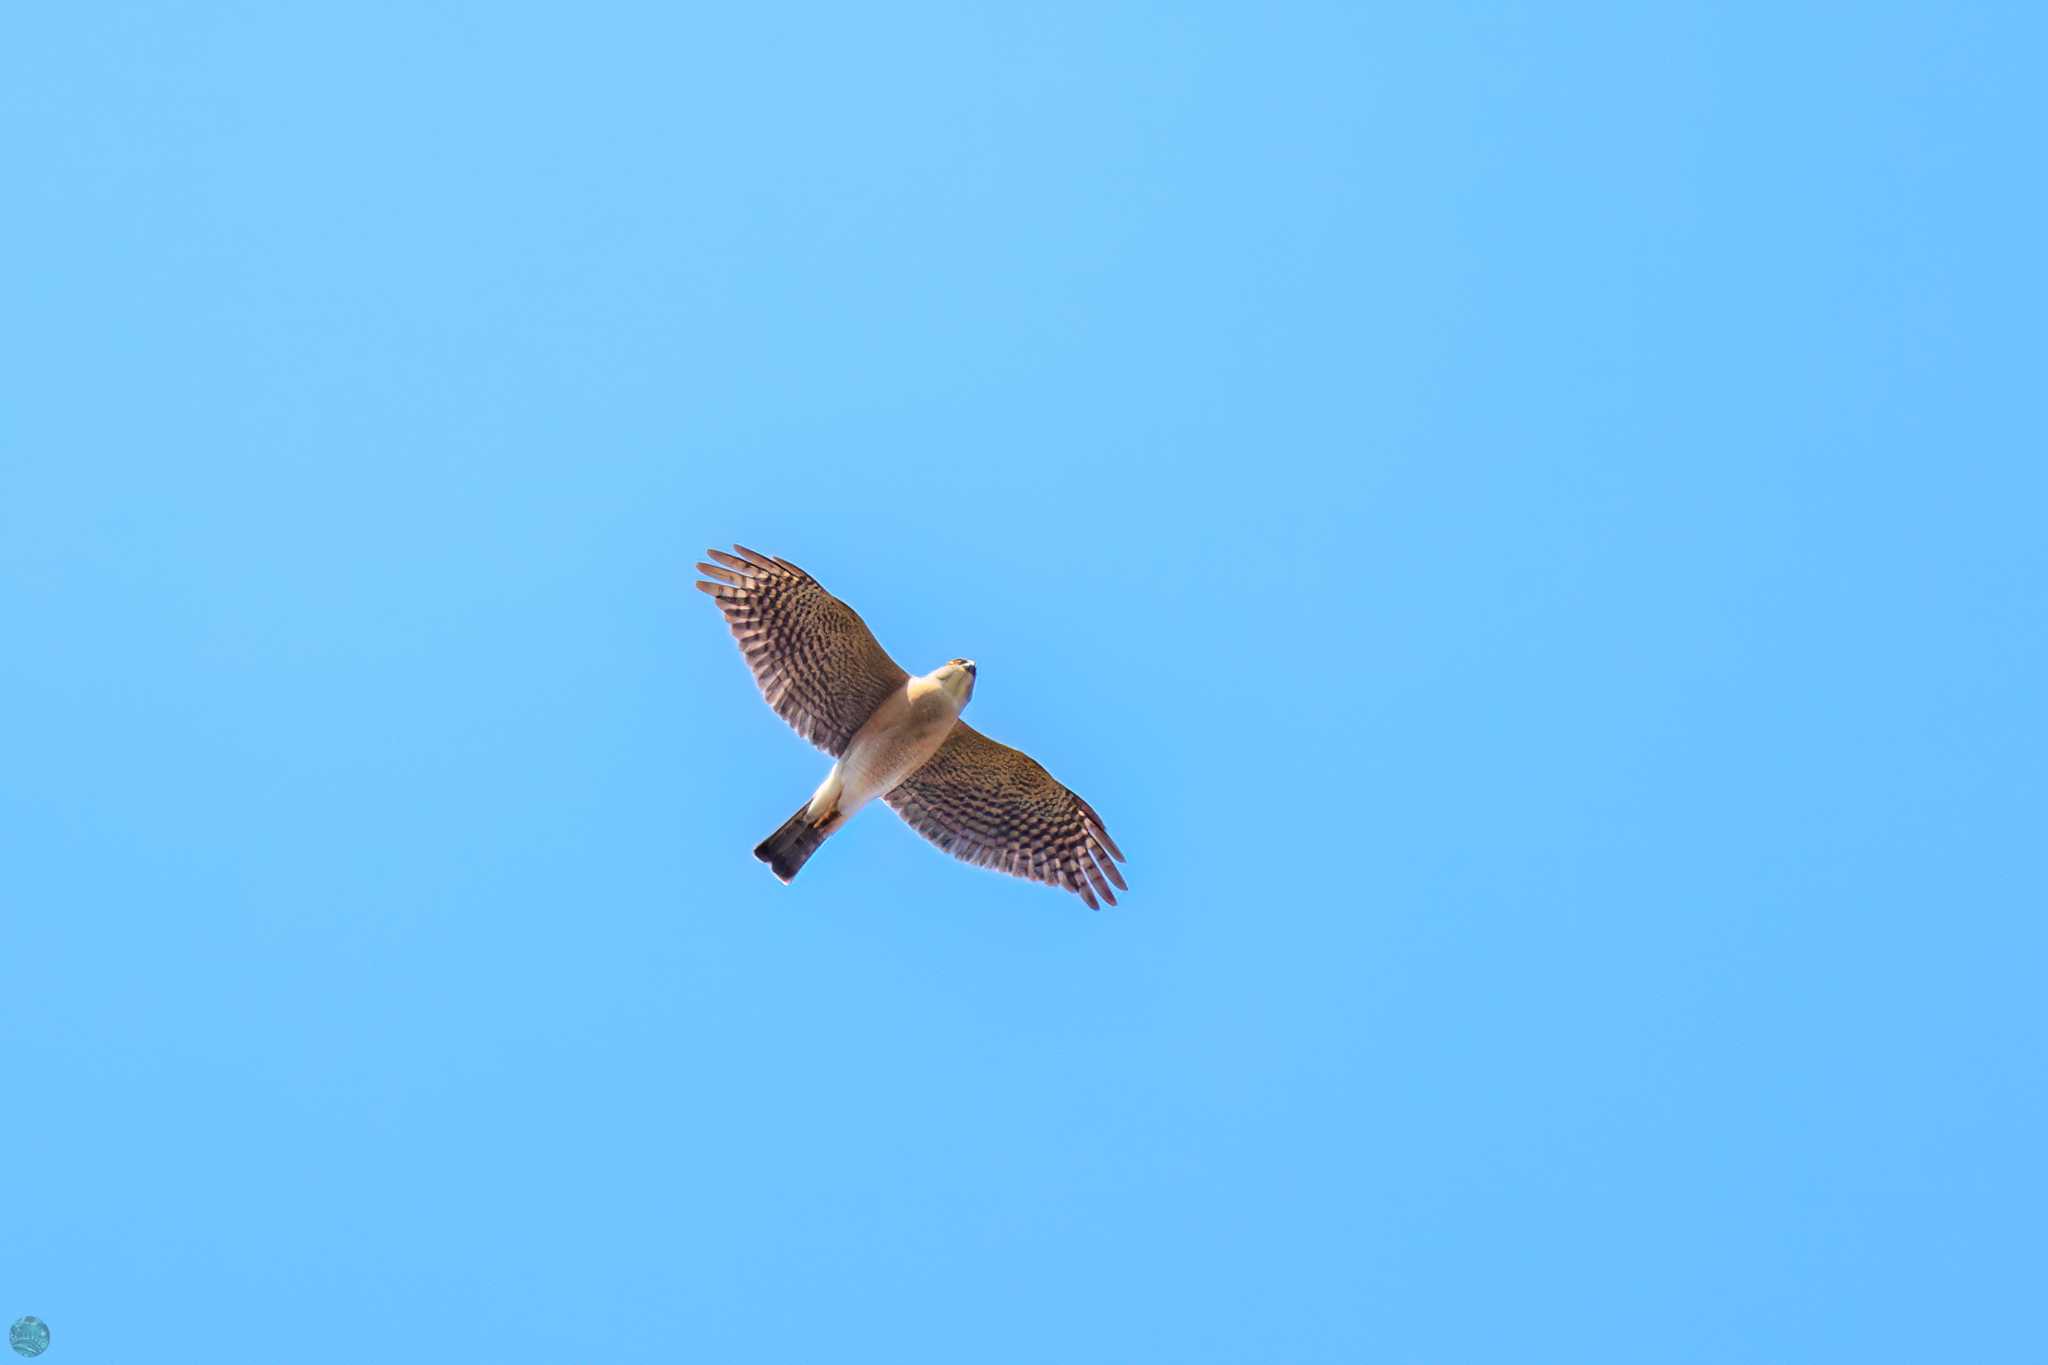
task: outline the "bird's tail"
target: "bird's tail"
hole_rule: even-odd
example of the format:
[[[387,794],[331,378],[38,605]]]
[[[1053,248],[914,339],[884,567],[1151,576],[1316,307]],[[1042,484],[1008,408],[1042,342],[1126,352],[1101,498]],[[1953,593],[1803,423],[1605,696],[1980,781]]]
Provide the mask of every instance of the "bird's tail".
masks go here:
[[[785,884],[791,880],[827,837],[843,823],[843,818],[836,809],[824,821],[815,823],[807,816],[811,802],[807,800],[788,821],[756,847],[753,856],[769,865],[775,876]]]

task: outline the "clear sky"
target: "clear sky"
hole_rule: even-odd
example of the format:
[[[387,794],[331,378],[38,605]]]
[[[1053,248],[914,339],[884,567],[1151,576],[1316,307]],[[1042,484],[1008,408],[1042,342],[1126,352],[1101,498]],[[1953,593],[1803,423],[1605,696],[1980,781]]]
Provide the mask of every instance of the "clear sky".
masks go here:
[[[6,969],[0,1318],[43,1317],[58,1361],[1522,1362],[2015,1360],[2040,1347],[2048,1103],[2043,344],[2042,20],[2024,5],[436,5],[343,3],[20,6],[0,42],[0,878]],[[971,718],[1089,797],[1127,852],[1131,892],[1114,911],[949,861],[875,806],[784,888],[749,856],[826,766],[764,707],[689,563],[734,539],[795,560],[856,606],[906,666],[979,660]]]

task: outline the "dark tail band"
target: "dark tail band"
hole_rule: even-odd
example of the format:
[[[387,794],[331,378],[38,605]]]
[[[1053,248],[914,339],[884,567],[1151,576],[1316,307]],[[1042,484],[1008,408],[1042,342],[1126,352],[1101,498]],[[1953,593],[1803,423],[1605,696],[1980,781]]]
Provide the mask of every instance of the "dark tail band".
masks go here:
[[[813,825],[806,816],[810,802],[806,801],[789,820],[756,847],[753,856],[769,865],[775,876],[785,884],[791,881],[809,858],[841,822],[836,812],[821,825]]]

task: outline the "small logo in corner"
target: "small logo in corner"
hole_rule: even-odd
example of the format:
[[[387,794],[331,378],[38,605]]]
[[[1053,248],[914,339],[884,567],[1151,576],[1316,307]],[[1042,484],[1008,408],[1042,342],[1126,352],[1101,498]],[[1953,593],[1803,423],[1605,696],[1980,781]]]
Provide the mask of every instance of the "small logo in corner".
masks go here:
[[[48,1326],[35,1316],[24,1316],[12,1324],[9,1333],[9,1344],[17,1354],[27,1357],[34,1357],[43,1353],[50,1345],[51,1335]]]

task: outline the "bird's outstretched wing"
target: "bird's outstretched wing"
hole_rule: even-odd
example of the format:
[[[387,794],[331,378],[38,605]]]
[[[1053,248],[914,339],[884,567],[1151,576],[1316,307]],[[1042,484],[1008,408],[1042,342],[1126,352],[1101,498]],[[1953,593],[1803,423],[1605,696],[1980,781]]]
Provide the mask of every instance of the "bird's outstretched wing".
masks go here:
[[[1099,908],[1097,896],[1114,906],[1112,887],[1128,889],[1115,863],[1124,857],[1089,804],[1060,783],[1027,754],[987,738],[964,722],[959,722],[935,755],[883,798],[915,829],[938,847],[967,861],[1075,892],[1092,908]]]
[[[697,581],[694,586],[712,596],[724,615],[768,704],[802,736],[835,757],[842,755],[856,732],[889,693],[905,684],[909,676],[881,647],[858,614],[794,564],[735,545],[736,554],[707,550],[715,564],[697,563],[698,571],[717,581]]]

